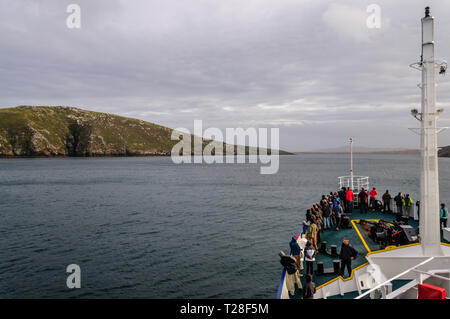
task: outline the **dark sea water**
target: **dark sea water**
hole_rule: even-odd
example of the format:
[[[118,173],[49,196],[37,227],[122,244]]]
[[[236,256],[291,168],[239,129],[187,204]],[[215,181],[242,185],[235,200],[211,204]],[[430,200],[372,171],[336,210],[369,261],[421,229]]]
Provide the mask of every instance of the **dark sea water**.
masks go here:
[[[292,235],[297,233],[306,209],[323,194],[337,189],[338,176],[347,174],[349,161],[346,155],[301,155],[280,157],[280,170],[276,175],[259,175],[259,164],[190,164],[174,165],[170,157],[75,159],[0,159],[0,298],[274,298],[282,271],[277,254],[280,249],[288,250],[288,243]],[[393,194],[399,191],[411,194],[416,201],[419,189],[419,157],[414,155],[355,155],[355,174],[371,176],[371,185],[383,192],[387,187]],[[450,159],[439,159],[441,200],[450,204]],[[66,285],[66,266],[74,263],[81,267],[81,288],[69,290]]]

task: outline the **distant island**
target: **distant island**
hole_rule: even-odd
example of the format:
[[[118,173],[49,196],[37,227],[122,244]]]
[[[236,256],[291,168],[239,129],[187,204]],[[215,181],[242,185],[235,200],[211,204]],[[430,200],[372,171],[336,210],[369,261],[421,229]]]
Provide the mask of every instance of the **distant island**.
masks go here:
[[[353,146],[353,154],[420,154],[418,149],[394,148],[383,148],[377,147],[357,146]],[[304,152],[296,152],[296,154],[345,154],[350,153],[349,144],[344,146],[332,148],[315,150]]]
[[[11,108],[0,108],[0,157],[23,157],[108,156],[169,156],[173,147],[178,141],[171,140],[172,129],[137,119],[110,114],[84,110],[74,107],[52,106],[19,106]],[[203,139],[203,146],[207,145],[210,141]],[[281,155],[290,153],[280,150]],[[251,148],[245,147],[247,155]],[[234,145],[235,155],[238,147]],[[271,153],[270,149],[266,152]]]
[[[397,155],[406,154],[420,154],[420,151],[415,149],[409,149],[405,150],[390,150],[370,151],[355,151],[352,153],[357,154],[399,154]],[[342,152],[336,151],[328,151],[330,152],[325,151],[321,152],[317,151],[314,151],[310,152],[295,152],[293,153],[298,155],[303,154],[350,154],[350,152],[348,151],[340,151]]]
[[[395,155],[395,154],[399,155],[406,154],[415,154],[419,155],[421,150],[415,149],[387,149],[367,148],[361,147],[363,148],[358,148],[353,151],[354,154],[391,154]],[[316,151],[300,152],[295,152],[293,153],[299,155],[302,154],[350,154],[349,150],[346,150],[342,148],[337,149],[323,150]],[[446,146],[444,147],[440,147],[438,151],[438,157],[450,157],[450,146]]]

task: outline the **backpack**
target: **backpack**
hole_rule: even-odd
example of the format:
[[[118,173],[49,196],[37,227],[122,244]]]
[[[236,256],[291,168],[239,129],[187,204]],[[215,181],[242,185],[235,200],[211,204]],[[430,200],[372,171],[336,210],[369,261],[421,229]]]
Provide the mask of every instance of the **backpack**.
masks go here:
[[[340,208],[339,206],[335,206],[333,209],[333,213],[335,217],[340,217]]]

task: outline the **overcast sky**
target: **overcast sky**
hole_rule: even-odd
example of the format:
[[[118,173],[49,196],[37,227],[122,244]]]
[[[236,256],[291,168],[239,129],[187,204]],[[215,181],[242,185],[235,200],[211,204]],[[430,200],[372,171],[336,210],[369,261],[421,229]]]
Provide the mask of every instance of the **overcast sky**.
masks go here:
[[[408,114],[412,107],[420,108],[420,72],[407,66],[420,58],[420,19],[424,14],[424,7],[429,5],[435,20],[436,57],[450,60],[450,1],[388,0],[354,1],[300,0],[125,0],[54,0],[50,1],[0,0],[0,107],[23,105],[64,105],[134,117],[173,128],[182,127],[192,128],[194,119],[202,119],[205,127],[280,127],[281,148],[292,151],[304,151],[344,146],[351,135],[359,146],[416,148],[419,144],[419,137],[407,129],[420,124]],[[438,124],[450,127],[450,83],[450,75],[438,78],[437,97],[438,106],[446,108]],[[81,29],[70,29],[66,27],[67,5],[77,3],[81,8]],[[370,29],[366,27],[367,5],[377,3],[381,9],[381,29]],[[450,131],[440,133],[439,145],[450,145]]]

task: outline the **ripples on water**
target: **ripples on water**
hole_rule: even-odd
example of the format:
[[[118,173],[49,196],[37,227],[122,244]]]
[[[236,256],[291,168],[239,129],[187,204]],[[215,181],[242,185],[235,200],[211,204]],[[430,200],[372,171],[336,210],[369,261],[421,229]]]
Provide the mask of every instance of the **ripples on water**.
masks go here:
[[[277,175],[259,175],[259,164],[173,165],[170,158],[36,159],[0,159],[0,298],[70,298],[74,297],[93,298],[275,298],[281,271],[277,254],[280,249],[287,251],[290,237],[297,232],[305,211],[312,201],[318,201],[321,194],[337,189],[337,177],[346,174],[348,167],[348,158],[342,155],[281,156],[280,169]],[[419,156],[359,155],[355,160],[356,174],[370,175],[372,184],[382,191],[388,188],[394,193],[400,191],[409,192],[416,201],[419,188]],[[81,265],[82,289],[66,289],[66,266],[72,263]],[[448,202],[450,181],[450,160],[440,159],[441,183],[441,199]]]

